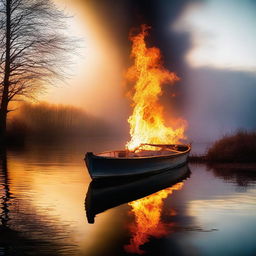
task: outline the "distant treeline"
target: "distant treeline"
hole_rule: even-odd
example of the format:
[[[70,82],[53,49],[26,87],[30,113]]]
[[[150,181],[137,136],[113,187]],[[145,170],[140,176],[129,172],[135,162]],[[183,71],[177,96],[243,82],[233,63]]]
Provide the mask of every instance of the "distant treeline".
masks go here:
[[[28,137],[34,139],[43,139],[47,138],[54,139],[60,139],[70,137],[76,137],[101,136],[110,134],[112,128],[102,120],[88,114],[83,110],[79,108],[67,105],[59,105],[44,103],[30,104],[32,103],[24,103],[19,109],[14,112],[8,122],[7,133],[10,139],[14,142]]]

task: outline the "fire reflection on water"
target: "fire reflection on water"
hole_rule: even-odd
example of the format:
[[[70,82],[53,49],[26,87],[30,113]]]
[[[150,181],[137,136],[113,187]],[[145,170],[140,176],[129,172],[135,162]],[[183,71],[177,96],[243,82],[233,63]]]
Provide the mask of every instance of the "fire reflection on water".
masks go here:
[[[179,182],[171,187],[157,192],[153,194],[138,200],[128,203],[128,205],[132,208],[130,212],[134,216],[135,220],[129,227],[129,229],[131,236],[129,244],[125,246],[125,250],[129,253],[133,253],[142,254],[145,252],[139,247],[149,241],[150,237],[159,238],[171,233],[171,229],[174,225],[174,223],[164,223],[161,219],[162,212],[164,203],[164,200],[176,190],[181,190],[183,186],[183,182]],[[175,209],[170,211],[170,215],[176,215]]]

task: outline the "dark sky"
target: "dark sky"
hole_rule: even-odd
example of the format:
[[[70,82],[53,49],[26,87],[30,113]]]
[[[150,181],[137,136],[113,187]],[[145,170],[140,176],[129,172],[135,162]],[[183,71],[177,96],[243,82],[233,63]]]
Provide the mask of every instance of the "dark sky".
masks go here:
[[[187,132],[190,140],[208,141],[228,133],[241,129],[256,130],[256,120],[254,111],[256,103],[256,72],[247,68],[249,64],[256,67],[253,61],[255,53],[255,47],[256,37],[251,35],[255,34],[256,19],[252,12],[255,8],[255,1],[247,0],[242,1],[232,0],[223,1],[219,0],[76,0],[84,3],[94,14],[100,26],[107,31],[127,66],[131,65],[129,57],[131,43],[128,39],[130,31],[139,28],[141,24],[146,24],[152,27],[147,41],[148,45],[160,48],[162,54],[164,66],[171,71],[175,72],[182,79],[173,86],[164,85],[164,94],[161,100],[165,107],[167,117],[175,114],[188,120],[189,127]],[[194,22],[198,27],[188,26],[184,29],[174,29],[173,25],[183,19],[192,5],[196,13],[189,21]],[[193,65],[188,60],[187,56],[195,47],[195,37],[199,45],[199,54],[193,56],[193,61],[202,62],[200,66]],[[169,97],[173,92],[177,94],[177,98]],[[204,64],[200,58],[204,58]],[[125,101],[123,97],[120,101]]]
[[[148,46],[155,46],[161,49],[164,66],[171,71],[176,73],[182,79],[171,87],[166,86],[162,101],[167,111],[175,107],[176,111],[178,110],[182,111],[184,105],[186,89],[185,90],[184,80],[187,73],[187,66],[184,60],[185,55],[191,46],[190,34],[186,32],[180,32],[174,31],[171,27],[180,16],[188,5],[194,3],[201,3],[202,0],[124,0],[120,1],[116,0],[91,0],[89,2],[102,23],[107,26],[113,38],[122,49],[124,53],[125,59],[129,65],[129,57],[131,43],[129,42],[128,37],[129,33],[138,31],[142,23],[151,26],[149,37],[147,39]],[[173,92],[179,96],[170,100],[170,96]],[[178,116],[181,112],[176,112]]]
[[[167,109],[174,105],[183,111],[190,123],[191,137],[210,137],[214,138],[223,133],[227,133],[237,129],[256,129],[256,121],[254,111],[256,100],[256,80],[254,75],[249,72],[206,67],[197,69],[189,67],[184,57],[192,47],[191,36],[190,32],[178,32],[173,30],[171,25],[175,23],[189,4],[195,3],[203,5],[205,1],[195,0],[129,0],[125,1],[111,0],[99,0],[95,1],[91,1],[98,16],[108,27],[117,43],[123,46],[128,56],[130,50],[127,38],[131,28],[137,28],[142,24],[146,24],[152,27],[148,41],[149,45],[156,46],[161,50],[165,66],[171,71],[175,71],[181,77],[181,81],[174,87],[178,95],[175,102],[169,96],[168,90],[174,90],[165,86],[165,95],[162,99]],[[227,45],[223,45],[223,48],[230,47]]]
[[[102,23],[107,25],[115,40],[117,40],[119,45],[126,47],[129,46],[128,36],[132,29],[139,28],[141,24],[146,24],[152,27],[148,41],[149,45],[156,46],[161,50],[163,56],[168,56],[168,58],[164,58],[164,62],[169,69],[176,71],[182,76],[184,75],[184,55],[191,45],[190,41],[190,37],[188,33],[179,33],[172,30],[171,26],[183,12],[187,5],[193,3],[203,2],[199,0],[170,0],[172,1],[164,0],[117,0],[90,0],[90,2]],[[129,54],[129,47],[126,49]]]

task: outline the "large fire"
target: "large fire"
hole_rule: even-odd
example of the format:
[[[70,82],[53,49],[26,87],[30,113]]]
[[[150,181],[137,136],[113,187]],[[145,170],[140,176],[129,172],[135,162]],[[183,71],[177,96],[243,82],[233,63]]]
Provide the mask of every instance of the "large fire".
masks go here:
[[[149,27],[145,25],[142,25],[142,31],[138,34],[129,38],[132,42],[132,49],[131,56],[134,60],[134,64],[128,69],[127,76],[128,81],[135,82],[134,91],[130,92],[131,96],[133,109],[133,113],[129,118],[131,140],[127,143],[126,147],[130,150],[134,150],[143,143],[166,144],[178,143],[180,140],[185,138],[184,132],[185,128],[185,121],[180,120],[176,120],[175,128],[166,126],[164,121],[163,108],[159,102],[159,97],[163,94],[162,85],[168,83],[173,83],[179,80],[176,74],[167,70],[162,66],[160,50],[154,47],[148,48],[145,41],[145,38],[148,34]]]
[[[135,215],[135,225],[131,225],[129,228],[132,235],[129,245],[125,245],[125,250],[130,253],[144,254],[144,251],[139,247],[149,241],[149,237],[154,237],[159,238],[164,236],[171,232],[171,228],[173,224],[167,224],[162,222],[161,217],[164,201],[174,190],[180,190],[184,183],[180,182],[171,187],[157,192],[144,198],[128,203],[132,208],[131,212]],[[172,215],[176,214],[173,209],[170,213]]]

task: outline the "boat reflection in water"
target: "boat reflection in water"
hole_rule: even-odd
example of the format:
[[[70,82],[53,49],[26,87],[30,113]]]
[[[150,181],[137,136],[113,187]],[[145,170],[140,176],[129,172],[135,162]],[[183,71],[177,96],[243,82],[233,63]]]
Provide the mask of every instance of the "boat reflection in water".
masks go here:
[[[166,194],[170,194],[172,190],[171,186],[175,185],[177,183],[182,181],[190,176],[190,171],[187,165],[174,169],[160,173],[148,176],[140,177],[131,177],[125,180],[93,180],[90,184],[87,193],[85,201],[86,212],[88,223],[94,223],[95,216],[100,213],[106,210],[117,206],[126,203],[142,198],[161,190],[168,188]]]
[[[128,204],[132,207],[131,213],[135,218],[135,222],[129,225],[129,229],[131,236],[129,244],[125,246],[125,250],[130,253],[142,254],[145,252],[139,247],[149,241],[150,237],[160,238],[171,233],[171,228],[176,224],[172,223],[166,223],[162,222],[161,217],[164,201],[167,197],[173,193],[173,191],[182,189],[183,185],[183,182],[179,182],[174,185],[170,187],[157,192],[153,194],[129,203]],[[171,210],[169,214],[173,216],[177,213],[173,210]]]

